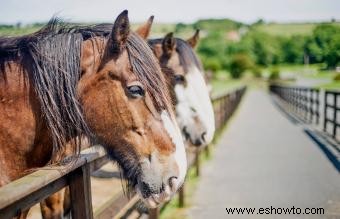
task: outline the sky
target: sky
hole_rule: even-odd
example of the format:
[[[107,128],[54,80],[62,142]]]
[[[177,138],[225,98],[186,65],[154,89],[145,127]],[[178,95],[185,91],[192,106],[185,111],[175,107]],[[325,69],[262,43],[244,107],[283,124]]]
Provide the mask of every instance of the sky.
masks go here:
[[[0,24],[13,24],[20,22],[25,24],[37,22],[45,22],[55,14],[62,17],[68,21],[79,22],[113,22],[116,17],[122,10],[129,9],[129,17],[132,22],[144,22],[151,15],[155,15],[155,22],[166,23],[172,23],[179,22],[190,23],[202,18],[228,18],[247,23],[251,23],[261,18],[266,21],[275,22],[294,22],[317,21],[329,21],[332,17],[340,21],[340,0],[202,0],[116,0],[0,0]]]

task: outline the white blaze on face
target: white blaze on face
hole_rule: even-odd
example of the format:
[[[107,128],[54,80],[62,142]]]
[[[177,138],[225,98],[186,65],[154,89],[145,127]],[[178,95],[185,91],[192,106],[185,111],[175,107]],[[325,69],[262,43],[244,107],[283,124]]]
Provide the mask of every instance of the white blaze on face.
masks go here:
[[[177,180],[178,184],[177,183],[177,188],[183,183],[186,175],[187,168],[187,164],[186,153],[184,143],[182,138],[181,133],[175,121],[172,120],[169,115],[166,111],[161,112],[161,117],[164,127],[169,135],[172,141],[175,145],[176,147],[174,155],[174,158],[178,166],[179,171]]]
[[[177,118],[181,127],[187,126],[188,131],[197,129],[198,128],[189,126],[197,126],[197,124],[193,123],[193,117],[194,115],[198,116],[204,127],[206,132],[205,140],[207,144],[211,142],[213,138],[215,130],[215,124],[214,113],[212,103],[209,96],[209,91],[202,74],[198,68],[194,66],[189,68],[189,71],[186,76],[187,86],[185,87],[179,84],[175,86],[175,92],[177,100],[176,110],[177,114]]]

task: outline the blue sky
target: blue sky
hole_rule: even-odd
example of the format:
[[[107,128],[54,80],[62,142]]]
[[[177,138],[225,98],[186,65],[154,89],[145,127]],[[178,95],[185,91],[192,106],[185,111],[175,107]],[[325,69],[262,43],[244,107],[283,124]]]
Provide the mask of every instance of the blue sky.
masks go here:
[[[0,0],[0,23],[14,23],[18,22],[27,23],[47,21],[52,15],[58,13],[58,15],[71,21],[92,22],[110,22],[114,20],[118,13],[125,9],[129,9],[129,16],[132,22],[144,22],[151,14],[155,15],[155,22],[192,22],[200,18],[231,18],[240,21],[250,23],[262,18],[268,21],[284,22],[297,21],[324,21],[333,18],[340,20],[340,0],[204,0],[168,0],[166,1],[160,0],[58,0]]]

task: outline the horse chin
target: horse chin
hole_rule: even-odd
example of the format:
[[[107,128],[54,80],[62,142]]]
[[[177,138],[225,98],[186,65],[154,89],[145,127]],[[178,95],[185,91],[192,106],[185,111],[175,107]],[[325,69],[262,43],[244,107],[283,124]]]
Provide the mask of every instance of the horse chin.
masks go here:
[[[136,185],[135,190],[140,198],[146,206],[146,207],[151,208],[156,208],[162,204],[162,203],[172,200],[170,199],[174,196],[175,192],[172,192],[169,186],[166,186],[164,190],[165,191],[163,191],[159,193],[154,193],[146,197],[145,194],[142,193],[141,189],[137,186]]]
[[[137,185],[138,179],[141,174],[141,169],[139,163],[139,158],[137,154],[130,154],[130,156],[127,156],[126,154],[118,152],[109,147],[105,147],[108,154],[108,157],[117,164],[121,174],[121,178],[125,179],[127,183],[126,184],[126,188],[127,192],[130,192]]]

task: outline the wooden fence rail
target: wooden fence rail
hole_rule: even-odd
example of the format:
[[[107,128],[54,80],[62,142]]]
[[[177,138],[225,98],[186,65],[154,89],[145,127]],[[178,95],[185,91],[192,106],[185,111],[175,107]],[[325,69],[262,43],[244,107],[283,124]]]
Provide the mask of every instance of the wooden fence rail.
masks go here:
[[[272,84],[268,87],[272,93],[276,95],[288,105],[288,110],[293,113],[297,116],[302,120],[306,122],[318,125],[320,124],[321,113],[322,115],[323,121],[322,125],[324,133],[328,135],[334,140],[339,143],[340,139],[339,137],[340,121],[340,117],[339,119],[340,111],[340,91],[336,91],[326,90],[323,92],[316,88],[311,88],[291,86],[285,86],[276,84]],[[321,101],[322,95],[324,95],[322,105]],[[329,125],[331,129],[327,129]]]
[[[28,209],[66,186],[70,187],[72,219],[112,218],[118,218],[122,216],[138,202],[137,195],[126,201],[123,193],[112,199],[108,205],[96,212],[93,212],[91,197],[91,180],[90,173],[94,172],[109,161],[104,153],[93,152],[91,153],[81,153],[74,163],[63,166],[46,167],[41,169],[8,184],[0,188],[0,219],[11,218]],[[238,105],[247,87],[243,87],[213,98],[213,101],[217,131],[221,130],[233,113]],[[195,166],[196,170],[198,176],[200,172],[200,163],[199,156],[202,150],[208,147],[187,152],[188,156],[189,167]],[[179,192],[179,203],[180,207],[185,205],[185,182],[183,187]],[[154,209],[149,212],[149,218],[159,218],[159,209]]]

